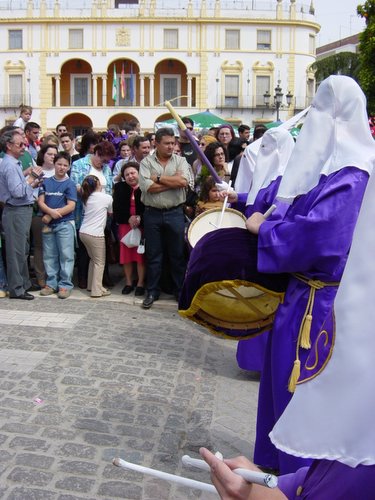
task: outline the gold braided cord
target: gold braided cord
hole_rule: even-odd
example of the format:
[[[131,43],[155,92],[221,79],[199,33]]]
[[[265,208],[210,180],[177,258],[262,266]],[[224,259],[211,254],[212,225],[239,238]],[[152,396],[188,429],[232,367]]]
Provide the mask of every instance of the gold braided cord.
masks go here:
[[[313,316],[312,313],[315,300],[315,295],[316,291],[328,286],[336,287],[339,286],[340,282],[325,282],[309,278],[299,273],[294,273],[293,276],[310,287],[309,295],[305,311],[301,322],[296,345],[296,354],[293,369],[289,381],[288,388],[289,392],[294,392],[300,375],[300,371],[299,348],[310,349],[311,345],[310,335]]]

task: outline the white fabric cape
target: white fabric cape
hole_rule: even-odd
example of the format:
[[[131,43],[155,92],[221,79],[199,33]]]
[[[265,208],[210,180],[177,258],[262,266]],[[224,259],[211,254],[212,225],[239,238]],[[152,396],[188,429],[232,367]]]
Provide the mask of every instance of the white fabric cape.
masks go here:
[[[249,193],[252,184],[256,161],[256,158],[260,148],[261,138],[260,138],[246,147],[240,163],[238,173],[235,184],[235,191],[238,193]],[[277,127],[279,129],[285,129],[290,130],[302,120],[309,111],[310,107],[308,107]]]
[[[375,308],[374,304],[375,292],[375,232],[374,228],[375,212],[375,175],[371,175],[369,181],[354,234],[352,247],[334,305],[336,320],[336,339],[331,360],[321,374],[315,378],[297,386],[294,396],[270,434],[270,438],[277,448],[290,454],[298,456],[332,460],[336,460],[352,467],[375,464]]]
[[[321,174],[328,175],[348,166],[354,166],[370,173],[374,159],[374,142],[369,127],[366,109],[366,98],[358,85],[352,78],[345,76],[330,76],[320,84],[291,156],[277,194],[277,199],[291,204],[296,196],[307,193],[318,184]]]
[[[267,130],[261,139],[261,145],[256,160],[255,168],[251,188],[248,195],[246,205],[251,205],[254,203],[259,190],[268,187],[272,181],[283,175],[287,164],[294,147],[294,141],[289,131],[284,128],[277,127]]]

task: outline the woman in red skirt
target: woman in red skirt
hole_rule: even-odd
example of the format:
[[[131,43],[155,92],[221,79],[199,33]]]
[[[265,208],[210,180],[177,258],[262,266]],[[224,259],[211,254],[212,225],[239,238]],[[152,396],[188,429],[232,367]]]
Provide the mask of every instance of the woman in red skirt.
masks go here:
[[[121,169],[121,181],[115,184],[113,198],[113,214],[115,222],[119,225],[118,235],[120,240],[132,229],[139,227],[142,232],[144,206],[141,200],[141,191],[138,184],[138,179],[139,165],[135,162],[127,162]],[[138,247],[129,248],[120,241],[120,264],[123,265],[125,277],[125,285],[122,291],[124,295],[130,294],[134,289],[133,281],[134,263],[137,263],[137,284],[135,291],[135,296],[143,296],[145,291],[144,287],[145,279],[145,264],[144,255],[137,252]]]

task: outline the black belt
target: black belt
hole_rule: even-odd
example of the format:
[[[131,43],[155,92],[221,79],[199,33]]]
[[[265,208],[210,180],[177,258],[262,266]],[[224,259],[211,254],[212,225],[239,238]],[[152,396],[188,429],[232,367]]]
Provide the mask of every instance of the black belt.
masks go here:
[[[34,205],[34,203],[30,204],[22,205],[13,205],[9,203],[4,204],[9,207],[15,208],[24,207],[33,207]]]
[[[180,208],[183,207],[184,204],[181,204],[174,207],[166,208],[158,208],[150,206],[146,206],[146,209],[153,210],[160,212],[165,212],[175,210]]]

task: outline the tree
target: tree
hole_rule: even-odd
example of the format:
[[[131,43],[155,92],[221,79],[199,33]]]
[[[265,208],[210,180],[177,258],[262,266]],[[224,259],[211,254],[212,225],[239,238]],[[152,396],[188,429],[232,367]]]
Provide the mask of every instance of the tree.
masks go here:
[[[353,78],[358,82],[359,72],[359,58],[358,54],[350,52],[339,52],[341,53],[334,54],[323,59],[316,61],[312,66],[313,71],[314,69],[317,83],[319,83],[330,75],[345,75]]]
[[[365,19],[366,25],[366,29],[360,34],[359,55],[360,59],[359,82],[367,98],[367,104],[369,115],[375,115],[375,0],[367,0],[364,4],[357,7],[357,12],[359,16]]]

